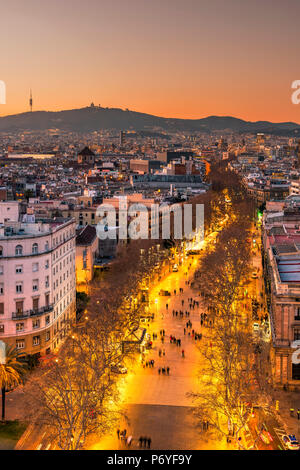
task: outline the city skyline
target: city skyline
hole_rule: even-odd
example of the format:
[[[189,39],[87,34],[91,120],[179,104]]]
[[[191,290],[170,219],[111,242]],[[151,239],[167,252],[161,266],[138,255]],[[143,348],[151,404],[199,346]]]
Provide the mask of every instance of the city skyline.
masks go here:
[[[244,3],[234,0],[225,3],[218,0],[197,2],[193,0],[183,3],[179,1],[149,2],[133,0],[127,3],[116,0],[112,2],[91,0],[83,5],[77,0],[68,0],[62,5],[56,0],[45,6],[34,0],[25,3],[19,0],[15,0],[1,8],[5,23],[0,35],[3,46],[1,78],[7,85],[7,103],[0,107],[0,116],[29,111],[29,90],[33,89],[33,110],[56,110],[80,108],[93,102],[104,107],[118,107],[165,117],[196,119],[211,115],[228,115],[251,121],[264,120],[275,122],[291,121],[299,122],[299,106],[291,104],[292,82],[298,78],[298,67],[290,50],[299,40],[297,22],[300,6],[295,0],[285,2],[265,0]]]

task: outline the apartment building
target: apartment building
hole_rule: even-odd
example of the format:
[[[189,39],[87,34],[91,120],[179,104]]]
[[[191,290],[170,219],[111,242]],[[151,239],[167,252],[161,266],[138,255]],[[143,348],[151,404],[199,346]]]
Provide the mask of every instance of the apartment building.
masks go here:
[[[295,210],[293,215],[290,210],[270,214],[266,213],[264,217],[264,249],[265,255],[264,260],[270,319],[274,357],[274,378],[277,385],[287,385],[292,389],[300,389],[300,365],[293,360],[293,353],[295,353],[295,342],[300,340],[300,231],[299,227],[300,219],[300,212]]]
[[[76,320],[75,234],[75,221],[71,219],[52,219],[36,222],[32,216],[28,220],[25,216],[25,221],[6,222],[0,226],[0,339],[16,348],[22,356],[41,354],[42,355],[55,351],[63,341],[71,324]]]
[[[290,186],[290,195],[299,195],[300,193],[300,180],[292,180]]]

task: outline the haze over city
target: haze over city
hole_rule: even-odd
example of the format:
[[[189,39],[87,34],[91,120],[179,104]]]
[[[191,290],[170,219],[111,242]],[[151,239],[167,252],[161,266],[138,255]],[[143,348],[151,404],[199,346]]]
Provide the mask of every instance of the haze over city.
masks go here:
[[[7,104],[0,108],[1,116],[28,111],[29,89],[33,90],[35,110],[55,110],[79,108],[93,102],[102,106],[119,107],[166,117],[199,118],[209,115],[230,115],[248,120],[292,121],[300,122],[299,107],[291,103],[291,83],[298,78],[297,46],[300,38],[298,23],[300,5],[297,0],[272,0],[244,2],[237,0],[188,0],[184,2],[177,0],[129,0],[89,0],[85,2],[78,0],[53,0],[49,2],[14,0],[1,5],[2,26],[0,31],[1,51],[0,79],[5,81],[7,88]]]

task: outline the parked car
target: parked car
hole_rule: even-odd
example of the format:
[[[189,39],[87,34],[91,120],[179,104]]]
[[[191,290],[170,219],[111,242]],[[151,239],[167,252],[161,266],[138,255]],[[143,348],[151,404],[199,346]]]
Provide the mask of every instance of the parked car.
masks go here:
[[[255,322],[253,324],[253,331],[257,332],[257,330],[258,332],[260,328],[259,323]]]
[[[254,271],[252,274],[252,279],[257,279],[258,277],[257,272]]]
[[[173,272],[178,272],[178,266],[176,263],[173,267]]]
[[[286,447],[290,450],[299,450],[300,448],[299,443],[296,438],[295,435],[283,435],[282,438],[282,440]]]

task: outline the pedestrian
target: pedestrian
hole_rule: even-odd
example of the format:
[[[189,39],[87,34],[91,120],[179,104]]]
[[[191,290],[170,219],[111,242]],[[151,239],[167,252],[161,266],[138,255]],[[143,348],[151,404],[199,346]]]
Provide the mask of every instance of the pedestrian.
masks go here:
[[[170,368],[168,366],[167,369],[167,375],[169,375]],[[298,419],[299,419],[299,418],[298,417]]]
[[[182,357],[184,357],[184,350],[182,350]]]
[[[298,407],[297,412],[297,417],[299,421],[300,419],[300,410]]]
[[[292,406],[290,409],[290,416],[293,416],[294,414],[294,409]]]
[[[130,447],[132,442],[132,436],[130,435],[127,439],[127,446]]]
[[[142,446],[143,442],[143,438],[141,435],[139,439],[139,443],[140,449]]]
[[[146,449],[147,440],[147,437],[143,437],[143,445]]]
[[[184,336],[186,333],[186,328],[184,328]]]
[[[147,440],[148,445],[148,449],[152,448],[151,447],[151,443],[152,441],[150,436]]]
[[[163,349],[163,356],[165,356],[165,349]]]
[[[120,429],[117,429],[117,435],[119,441],[120,438]]]

